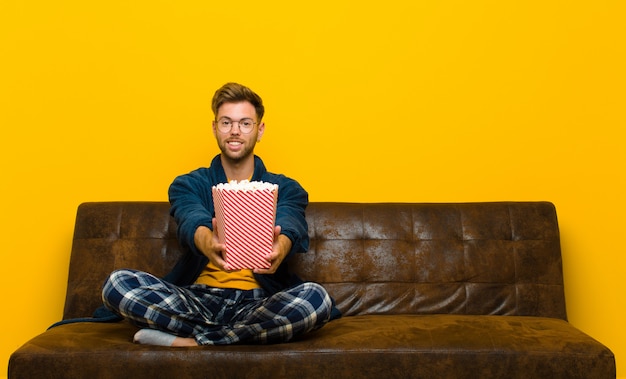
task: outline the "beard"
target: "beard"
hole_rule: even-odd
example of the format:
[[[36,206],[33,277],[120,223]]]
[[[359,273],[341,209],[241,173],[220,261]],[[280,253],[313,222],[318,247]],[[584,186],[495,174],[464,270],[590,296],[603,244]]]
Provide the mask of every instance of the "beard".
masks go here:
[[[252,156],[254,152],[254,148],[256,144],[255,139],[251,139],[251,144],[246,144],[243,149],[237,152],[233,152],[228,149],[227,143],[225,140],[218,143],[219,148],[223,157],[227,159],[230,163],[236,164],[244,161],[248,159]]]

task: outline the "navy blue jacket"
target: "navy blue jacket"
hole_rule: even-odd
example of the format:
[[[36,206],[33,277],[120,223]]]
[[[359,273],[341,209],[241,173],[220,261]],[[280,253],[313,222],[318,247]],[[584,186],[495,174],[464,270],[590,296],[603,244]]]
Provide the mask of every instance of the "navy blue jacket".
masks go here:
[[[213,230],[212,219],[215,215],[212,194],[212,187],[218,184],[228,182],[219,154],[212,161],[209,168],[201,168],[176,178],[169,189],[170,212],[178,224],[177,236],[182,248],[187,252],[164,279],[172,283],[182,286],[192,284],[208,263],[208,259],[194,244],[194,233],[199,226],[205,226]],[[308,204],[308,194],[296,181],[285,176],[268,172],[261,159],[255,155],[254,160],[254,171],[251,180],[278,184],[278,196],[276,214],[276,225],[281,225],[281,233],[287,236],[292,242],[292,249],[274,274],[254,274],[257,281],[270,294],[302,282],[300,279],[288,273],[288,258],[294,253],[307,252],[309,244],[308,228],[305,216],[305,210]]]

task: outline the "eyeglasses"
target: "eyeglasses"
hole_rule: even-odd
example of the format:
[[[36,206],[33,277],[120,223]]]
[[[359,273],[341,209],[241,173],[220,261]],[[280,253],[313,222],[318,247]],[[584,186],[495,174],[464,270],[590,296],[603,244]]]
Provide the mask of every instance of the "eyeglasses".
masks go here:
[[[253,129],[256,124],[252,119],[248,118],[243,118],[238,121],[234,121],[228,118],[222,118],[217,121],[217,129],[222,133],[229,133],[233,127],[234,123],[238,123],[239,129],[243,134],[247,134],[251,133]]]

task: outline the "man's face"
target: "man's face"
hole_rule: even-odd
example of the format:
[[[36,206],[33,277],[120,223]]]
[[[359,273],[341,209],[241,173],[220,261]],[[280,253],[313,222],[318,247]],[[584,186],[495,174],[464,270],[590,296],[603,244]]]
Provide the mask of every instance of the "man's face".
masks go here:
[[[215,121],[213,121],[213,131],[222,154],[228,159],[235,162],[240,162],[252,155],[256,143],[261,137],[264,131],[264,123],[258,123],[256,111],[254,107],[251,103],[245,101],[234,103],[224,103],[218,110]],[[244,133],[239,122],[246,119],[256,123],[249,134]],[[220,131],[219,124],[223,120],[230,121],[231,126],[230,131],[225,132]]]

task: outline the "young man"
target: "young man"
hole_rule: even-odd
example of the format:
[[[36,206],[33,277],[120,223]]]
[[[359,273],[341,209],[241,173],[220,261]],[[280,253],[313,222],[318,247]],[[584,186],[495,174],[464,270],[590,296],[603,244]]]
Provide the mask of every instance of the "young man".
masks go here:
[[[138,343],[171,346],[192,346],[209,344],[260,343],[286,342],[301,334],[320,328],[339,314],[325,289],[317,283],[303,282],[288,272],[287,261],[290,254],[307,251],[308,245],[308,232],[305,214],[309,195],[295,180],[268,172],[260,158],[254,155],[254,147],[264,134],[265,125],[262,121],[264,108],[261,98],[247,87],[234,83],[228,83],[216,91],[211,105],[215,116],[212,129],[221,153],[214,158],[209,168],[201,168],[175,179],[169,190],[171,213],[177,222],[179,243],[187,252],[165,278],[161,279],[147,273],[134,270],[119,270],[112,273],[103,288],[103,302],[112,311],[130,320],[142,329],[137,332],[134,339]],[[218,242],[211,187],[219,183],[244,179],[278,184],[275,236],[272,253],[266,258],[271,264],[270,269],[227,271],[222,257],[226,247]]]

